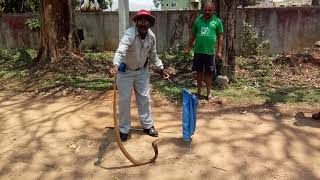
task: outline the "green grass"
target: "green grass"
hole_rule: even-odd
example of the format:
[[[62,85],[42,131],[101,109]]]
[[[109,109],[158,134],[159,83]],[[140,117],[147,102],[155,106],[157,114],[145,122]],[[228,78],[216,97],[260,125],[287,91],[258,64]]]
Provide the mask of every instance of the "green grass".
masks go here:
[[[86,51],[85,54],[85,58],[91,60],[111,60],[113,57],[113,53],[108,51],[100,52]]]
[[[36,56],[37,55],[37,51],[33,49],[0,49],[0,81],[3,83],[9,83],[16,84],[12,81],[23,82],[29,82],[30,79],[34,78],[30,76],[30,72],[28,67]],[[52,73],[48,74],[38,81],[40,82],[34,87],[39,89],[43,88],[54,87],[61,85],[69,87],[86,89],[87,90],[101,90],[110,89],[112,86],[112,81],[104,74],[91,74],[80,76],[72,76],[60,73]],[[112,54],[111,52],[88,52],[85,54],[85,58],[90,61],[98,61],[97,64],[103,66],[105,61],[111,60]],[[21,85],[21,83],[18,84]]]
[[[271,70],[273,66],[270,59],[266,58],[260,59],[259,58],[249,59],[240,58],[238,61],[240,67],[248,71],[252,77],[256,77],[256,79],[258,86],[254,84],[252,80],[244,77],[239,78],[227,87],[222,89],[216,88],[217,86],[213,85],[212,95],[217,96],[232,102],[249,103],[259,102],[274,103],[280,102],[284,103],[295,102],[301,102],[320,103],[320,88],[305,88],[298,86],[282,86],[276,82],[273,84],[278,88],[271,88],[268,86],[271,76]],[[13,83],[16,82],[28,82],[27,80],[32,79],[28,67],[36,56],[37,51],[32,49],[0,49],[0,83],[17,85],[21,85],[24,83]],[[109,79],[105,73],[99,73],[83,75],[69,75],[61,73],[54,73],[46,75],[48,76],[35,85],[36,88],[63,86],[97,91],[111,89],[113,85],[111,79]],[[154,88],[165,97],[173,101],[181,102],[182,96],[182,89],[184,88],[188,89],[192,93],[196,92],[196,88],[190,86],[193,79],[187,78],[183,80],[183,76],[181,81],[177,83],[161,80],[152,80],[153,88]],[[96,64],[98,68],[106,68],[106,61],[111,61],[113,56],[113,52],[97,52],[87,51],[84,58]],[[185,57],[181,58],[171,58],[170,61],[178,60],[176,61],[178,62]],[[203,86],[203,94],[205,94],[205,89]]]
[[[213,91],[213,95],[216,96],[221,97],[229,101],[236,102],[248,103],[255,102],[263,102],[264,100],[264,99],[261,95],[260,90],[250,86],[238,86],[233,84],[224,89],[214,89]]]
[[[178,84],[171,82],[163,80],[154,80],[156,81],[152,81],[152,83],[154,87],[158,91],[164,96],[173,101],[181,101],[182,97],[182,89],[187,86],[192,82],[187,80],[182,84]],[[196,92],[196,89],[194,88],[188,88],[188,90],[192,93]]]
[[[238,68],[240,68],[242,73],[237,76],[233,83],[222,89],[218,88],[216,84],[213,85],[212,95],[220,97],[228,101],[243,103],[276,103],[305,102],[316,103],[320,102],[320,89],[314,87],[304,88],[298,85],[287,86],[283,86],[276,81],[272,85],[278,88],[272,88],[268,85],[271,83],[273,71],[278,65],[273,63],[274,57],[260,56],[254,56],[249,58],[241,57],[237,57],[237,62]],[[158,91],[169,99],[175,101],[181,102],[182,94],[182,89],[185,88],[192,92],[196,92],[196,88],[192,87],[191,88],[192,76],[187,79],[183,79],[184,77],[179,78],[183,80],[178,84],[176,84],[161,80],[152,82],[157,90]],[[164,53],[162,56],[168,64],[174,64],[182,59],[179,55],[166,57]],[[201,94],[205,95],[207,93],[204,86]],[[180,65],[174,67],[180,69]],[[184,62],[188,64],[192,62]]]
[[[310,88],[308,89],[300,87],[283,87],[275,89],[263,87],[258,88],[253,86],[248,86],[236,84],[230,84],[227,88],[221,89],[213,87],[212,94],[213,96],[217,96],[231,102],[246,103],[294,103],[301,102],[320,103],[320,89],[314,88]],[[191,81],[189,80],[184,83],[179,85],[171,83],[167,81],[162,80],[153,82],[155,88],[163,95],[169,99],[175,101],[181,102],[182,96],[182,89],[184,88],[188,89],[192,93],[196,92],[196,88],[190,87]],[[205,94],[206,92],[204,86],[202,93]]]
[[[112,80],[108,78],[86,77],[82,77],[78,76],[74,77],[70,77],[62,75],[60,75],[60,76],[48,83],[48,85],[53,85],[51,84],[58,85],[64,85],[69,87],[86,89],[87,90],[94,90],[98,91],[101,90],[110,89],[113,85]]]
[[[24,67],[28,64],[30,64],[37,54],[37,51],[33,49],[26,49],[21,48],[17,49],[0,49],[0,61],[7,62],[7,65],[11,64],[11,67]]]
[[[287,86],[275,89],[268,89],[264,91],[261,92],[261,97],[262,95],[265,99],[267,103],[273,103],[280,102],[284,103],[291,102],[312,102],[319,103],[320,101],[320,89],[318,88],[312,88],[306,89],[306,88],[290,86],[288,88]]]
[[[37,51],[32,49],[25,49],[19,48],[21,49],[0,49],[0,78],[3,79],[17,79],[17,80],[26,78],[28,76],[29,72],[27,66],[32,63],[32,61],[36,56]]]
[[[22,80],[29,76],[29,71],[25,70],[6,70],[2,69],[1,71],[0,69],[0,78],[3,79],[11,79]]]

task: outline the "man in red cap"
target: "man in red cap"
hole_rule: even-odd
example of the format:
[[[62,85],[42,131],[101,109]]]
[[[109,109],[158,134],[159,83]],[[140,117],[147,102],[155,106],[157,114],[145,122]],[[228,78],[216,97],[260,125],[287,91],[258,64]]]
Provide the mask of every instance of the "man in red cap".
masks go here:
[[[155,17],[145,10],[141,10],[131,19],[136,23],[133,27],[127,29],[119,44],[113,60],[114,67],[109,71],[113,75],[118,75],[116,80],[119,96],[119,114],[120,124],[119,122],[120,136],[122,141],[126,141],[131,127],[131,122],[130,105],[132,88],[134,89],[140,121],[145,133],[156,138],[158,136],[158,132],[154,129],[151,113],[151,105],[149,88],[150,74],[148,68],[148,61],[152,62],[156,66],[163,78],[169,78],[169,74],[164,69],[162,62],[158,57],[156,50],[156,39],[154,33],[149,28],[155,25]]]

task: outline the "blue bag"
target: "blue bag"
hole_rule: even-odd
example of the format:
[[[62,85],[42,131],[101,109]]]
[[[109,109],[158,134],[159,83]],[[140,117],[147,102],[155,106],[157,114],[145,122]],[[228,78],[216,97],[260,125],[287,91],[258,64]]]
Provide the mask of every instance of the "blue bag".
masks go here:
[[[126,70],[126,64],[122,63],[121,63],[118,68],[118,71],[121,72],[125,72]]]
[[[191,136],[194,134],[196,126],[196,119],[198,103],[197,97],[185,89],[183,89],[183,110],[182,117],[183,117],[182,121],[183,137],[184,141],[189,141],[191,140]]]

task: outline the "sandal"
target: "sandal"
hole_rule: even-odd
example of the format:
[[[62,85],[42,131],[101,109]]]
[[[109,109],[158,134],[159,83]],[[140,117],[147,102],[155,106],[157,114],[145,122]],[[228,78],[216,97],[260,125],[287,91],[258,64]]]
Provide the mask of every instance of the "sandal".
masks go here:
[[[214,102],[220,104],[222,104],[222,100],[221,100],[216,96],[214,96],[214,97],[210,95],[206,97],[206,100],[209,102]]]
[[[210,95],[206,97],[206,100],[210,102],[214,100],[215,98],[212,96]]]

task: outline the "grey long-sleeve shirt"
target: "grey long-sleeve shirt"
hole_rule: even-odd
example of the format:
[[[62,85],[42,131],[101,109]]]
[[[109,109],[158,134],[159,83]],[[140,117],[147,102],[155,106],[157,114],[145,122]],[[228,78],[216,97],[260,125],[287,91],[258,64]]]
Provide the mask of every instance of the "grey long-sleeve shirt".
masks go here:
[[[138,32],[137,28],[134,26],[128,29],[127,29],[119,44],[119,46],[116,52],[113,60],[113,64],[116,65],[120,65],[121,63],[125,63],[128,69],[137,69],[143,67],[148,57],[149,57],[150,62],[155,64],[155,66],[159,69],[163,69],[163,65],[161,60],[159,58],[156,51],[156,39],[154,33],[149,29],[147,34],[144,40],[141,39]]]

